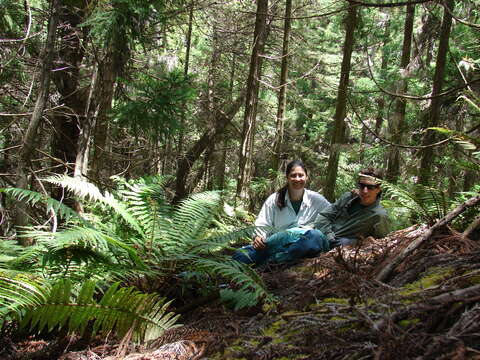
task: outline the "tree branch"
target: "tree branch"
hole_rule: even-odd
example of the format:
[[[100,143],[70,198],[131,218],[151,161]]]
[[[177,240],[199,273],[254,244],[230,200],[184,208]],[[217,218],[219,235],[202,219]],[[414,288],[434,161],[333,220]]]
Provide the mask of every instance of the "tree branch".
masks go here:
[[[407,246],[402,252],[392,259],[391,263],[387,264],[382,270],[376,277],[377,280],[384,282],[387,280],[397,265],[401,263],[404,259],[414,252],[422,243],[430,238],[434,232],[436,230],[444,226],[460,214],[465,211],[468,207],[472,207],[477,205],[480,201],[480,194],[466,201],[458,206],[444,217],[438,221],[431,227],[424,232],[423,235],[418,238]]]
[[[366,47],[365,46],[365,51],[367,58],[367,66],[369,71],[370,77],[377,87],[381,92],[391,96],[412,100],[420,101],[429,100],[442,97],[453,93],[457,91],[462,89],[467,88],[472,84],[480,82],[480,78],[469,81],[464,83],[464,85],[458,86],[444,91],[435,95],[429,95],[417,96],[405,94],[400,94],[392,92],[382,88],[374,76],[372,70],[371,65],[372,61]]]
[[[411,1],[401,2],[383,3],[379,4],[364,2],[356,0],[346,0],[352,4],[358,5],[366,7],[385,8],[398,7],[410,5],[420,4],[429,2],[432,0],[415,0]]]
[[[448,138],[432,144],[415,146],[399,144],[394,143],[382,137],[368,126],[363,120],[360,116],[351,102],[350,98],[348,98],[349,103],[354,113],[358,118],[362,124],[374,137],[387,144],[395,147],[413,149],[424,149],[429,147],[433,147],[445,144],[446,143],[453,139],[455,137],[450,137]]]

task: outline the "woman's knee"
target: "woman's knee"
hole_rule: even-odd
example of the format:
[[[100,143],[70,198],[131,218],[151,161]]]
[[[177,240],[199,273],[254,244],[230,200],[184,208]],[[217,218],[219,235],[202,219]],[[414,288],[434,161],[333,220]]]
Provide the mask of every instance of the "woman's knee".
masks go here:
[[[250,264],[254,262],[251,255],[253,255],[252,250],[254,251],[253,247],[247,246],[240,249],[236,250],[232,256],[232,259],[246,264]],[[253,248],[249,250],[249,247]]]
[[[254,264],[258,265],[262,264],[265,260],[267,255],[266,255],[265,251],[259,251],[255,249],[252,245],[248,245],[234,252],[231,259],[247,264]]]
[[[321,249],[318,245],[315,240],[305,236],[302,236],[297,242],[293,244],[288,248],[288,252],[295,258],[300,258],[314,255],[318,253]]]
[[[315,243],[317,248],[318,248],[318,251],[326,252],[326,251],[330,250],[330,248],[328,240],[322,232],[316,229],[313,229],[308,231],[304,236],[309,238],[311,242]]]

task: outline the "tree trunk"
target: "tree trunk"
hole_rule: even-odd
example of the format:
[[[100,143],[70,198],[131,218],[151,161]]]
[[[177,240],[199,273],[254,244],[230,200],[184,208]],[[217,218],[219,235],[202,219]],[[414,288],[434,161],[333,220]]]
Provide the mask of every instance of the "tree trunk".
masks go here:
[[[227,150],[228,142],[225,134],[223,134],[221,144],[221,148],[216,150],[215,157],[216,158],[214,172],[215,189],[222,190],[225,188],[226,178],[226,166]]]
[[[389,56],[390,52],[385,49],[386,46],[390,39],[390,19],[388,14],[384,14],[384,16],[388,16],[384,24],[385,28],[383,36],[383,42],[382,40],[383,46],[382,54],[381,69],[382,77],[385,77],[387,70],[389,62]],[[382,92],[377,100],[377,112],[375,124],[375,132],[380,135],[383,124],[384,118],[385,98]]]
[[[29,176],[31,159],[38,130],[44,109],[45,109],[48,99],[52,64],[53,60],[54,48],[57,29],[60,1],[58,0],[53,0],[51,5],[47,36],[42,58],[43,60],[40,77],[39,91],[32,116],[30,120],[29,125],[22,141],[22,146],[20,151],[16,177],[16,187],[26,189],[28,188]],[[16,208],[15,225],[18,231],[23,226],[27,225],[28,221],[25,202],[18,202]],[[19,238],[18,242],[22,245],[31,245],[31,239],[27,238]]]
[[[190,55],[191,45],[192,32],[193,22],[193,15],[194,3],[192,0],[189,7],[189,13],[188,28],[186,40],[186,52],[185,57],[184,74],[188,76],[189,68]]]
[[[58,61],[57,66],[63,70],[52,73],[52,78],[61,96],[59,103],[65,104],[67,110],[54,115],[53,123],[55,130],[53,133],[52,146],[52,150],[53,156],[71,167],[65,166],[58,168],[57,173],[64,173],[73,174],[73,166],[75,159],[79,134],[79,125],[83,116],[86,100],[85,93],[79,87],[79,79],[80,65],[84,56],[84,47],[81,43],[82,30],[79,26],[83,20],[83,10],[69,6],[64,6],[60,8],[58,36],[61,40],[58,47]],[[62,198],[60,194],[54,192],[53,196],[58,199]]]
[[[276,120],[276,132],[273,149],[274,149],[272,165],[272,169],[275,171],[279,170],[280,159],[281,157],[284,132],[284,127],[286,103],[286,99],[289,58],[289,42],[291,27],[291,16],[292,0],[286,0],[284,28],[282,54],[282,58],[280,80],[280,88],[278,96],[278,106]]]
[[[93,97],[97,91],[99,79],[98,78],[98,67],[96,67],[92,75],[90,90],[86,106],[84,119],[80,130],[73,176],[76,178],[82,179],[86,176],[88,169],[88,162],[90,146],[90,136],[96,120],[97,110],[93,103]],[[83,206],[81,202],[75,200],[73,207],[77,212],[82,213],[83,211]]]
[[[259,82],[261,78],[262,54],[264,50],[267,26],[268,0],[257,0],[257,7],[253,46],[250,62],[249,74],[246,89],[246,97],[244,117],[241,145],[239,156],[239,166],[236,195],[237,198],[246,198],[247,194],[247,186],[251,175],[252,167],[253,146],[256,123],[256,118],[259,89]]]
[[[359,162],[362,164],[365,158],[365,144],[367,137],[367,130],[365,126],[363,126],[362,129],[359,147]]]
[[[452,14],[455,4],[455,0],[447,0],[444,4],[445,8],[440,32],[440,39],[436,61],[436,65],[432,89],[432,98],[427,121],[426,128],[437,126],[439,122],[440,111],[440,107],[442,99],[438,96],[442,90],[443,83],[449,45],[449,39],[451,30],[452,18]],[[432,173],[432,167],[433,149],[430,145],[434,143],[436,139],[434,130],[426,130],[425,134],[422,139],[422,145],[428,147],[423,149],[420,153],[420,166],[417,170],[419,183],[428,185],[430,181]]]
[[[190,54],[191,46],[192,33],[193,23],[193,15],[194,3],[192,0],[189,7],[189,14],[188,27],[186,39],[186,49],[184,69],[184,73],[185,77],[188,75],[189,71]],[[180,157],[182,155],[184,144],[184,134],[185,120],[185,116],[183,113],[180,120],[180,126],[181,130],[179,134],[178,143],[178,149],[177,151]]]
[[[187,184],[189,174],[194,163],[215,139],[217,135],[221,134],[231,122],[233,118],[240,108],[244,97],[244,93],[241,93],[235,102],[231,104],[229,109],[226,113],[218,112],[215,114],[217,115],[214,127],[207,129],[197,142],[189,149],[178,165],[176,173],[176,179],[175,194],[173,202],[177,202],[184,198],[188,195]]]
[[[335,195],[335,185],[338,169],[338,164],[342,145],[345,141],[345,127],[346,105],[350,71],[351,65],[351,56],[353,51],[354,39],[354,34],[357,23],[357,6],[349,6],[346,22],[346,33],[344,45],[340,79],[335,113],[334,118],[334,131],[330,146],[330,151],[325,184],[324,195],[329,201],[334,201]]]
[[[410,61],[411,48],[413,33],[413,29],[415,9],[415,5],[409,4],[407,7],[405,20],[403,44],[400,68],[401,68],[401,78],[398,84],[397,93],[404,94],[408,91],[407,69]],[[402,136],[404,129],[406,109],[406,103],[404,98],[397,98],[395,102],[395,110],[389,122],[389,130],[391,142],[398,144],[402,142]],[[400,152],[398,147],[391,146],[388,153],[386,179],[392,183],[396,183],[400,172]]]
[[[103,56],[98,65],[98,75],[102,81],[97,81],[98,86],[94,87],[93,99],[93,104],[95,104],[95,109],[92,113],[95,119],[87,119],[92,127],[94,138],[94,144],[92,162],[92,177],[96,179],[103,177],[107,177],[111,174],[101,174],[102,170],[105,171],[107,168],[106,164],[108,160],[106,156],[107,152],[108,125],[108,114],[112,107],[112,102],[117,76],[122,73],[126,63],[129,51],[128,52],[127,41],[124,29],[118,29],[113,39],[107,48]]]

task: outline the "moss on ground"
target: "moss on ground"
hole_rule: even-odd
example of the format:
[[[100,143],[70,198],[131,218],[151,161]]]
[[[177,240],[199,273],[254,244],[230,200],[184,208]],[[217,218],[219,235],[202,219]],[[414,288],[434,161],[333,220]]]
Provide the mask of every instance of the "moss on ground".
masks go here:
[[[445,267],[432,267],[423,273],[424,275],[418,280],[414,282],[405,285],[399,294],[404,296],[408,296],[436,286],[440,283],[446,278],[451,275],[454,270],[453,268]]]

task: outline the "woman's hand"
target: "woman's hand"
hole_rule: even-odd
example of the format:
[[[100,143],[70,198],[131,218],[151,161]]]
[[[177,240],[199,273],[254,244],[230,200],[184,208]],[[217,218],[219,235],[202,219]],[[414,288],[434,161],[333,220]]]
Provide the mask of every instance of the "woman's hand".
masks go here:
[[[265,239],[264,237],[260,236],[257,235],[253,240],[252,244],[254,248],[254,249],[259,250],[263,250],[266,248]]]

